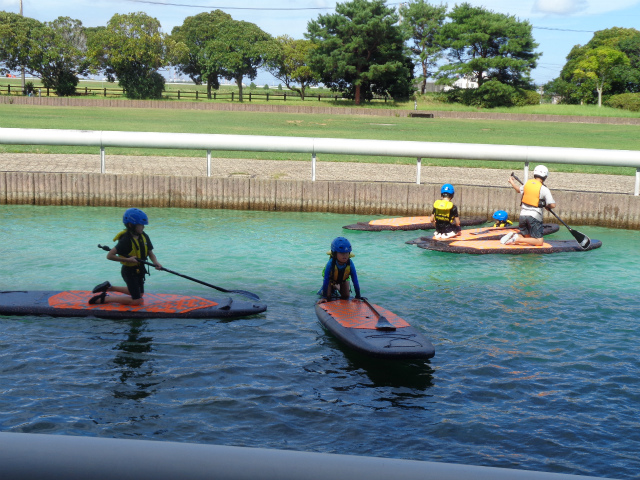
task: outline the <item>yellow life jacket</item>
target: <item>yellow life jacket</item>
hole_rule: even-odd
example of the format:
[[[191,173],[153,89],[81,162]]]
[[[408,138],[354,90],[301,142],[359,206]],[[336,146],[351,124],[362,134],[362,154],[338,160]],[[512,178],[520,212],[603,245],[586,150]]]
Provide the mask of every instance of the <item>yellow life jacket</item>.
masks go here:
[[[350,268],[351,264],[350,260],[346,267],[341,272],[338,268],[337,263],[337,259],[334,259],[333,263],[332,261],[333,270],[330,274],[330,282],[334,284],[339,284],[345,281],[350,278]],[[326,267],[326,265],[322,273],[323,278],[324,278]],[[353,253],[350,253],[349,258],[356,256]],[[330,255],[333,254],[330,252],[326,252]]]
[[[513,224],[512,223],[510,220],[506,220],[504,221],[496,221],[494,225],[494,227],[506,227]]]
[[[132,250],[128,253],[128,257],[134,257],[138,258],[142,260],[146,260],[148,253],[148,247],[147,238],[146,234],[142,233],[136,241],[131,235],[132,245]],[[125,229],[117,234],[116,235],[113,240],[118,241],[122,236],[129,231]],[[122,262],[124,266],[134,267],[138,265],[138,263],[128,262]],[[139,240],[142,239],[142,242]]]
[[[538,208],[542,206],[540,200],[540,191],[542,186],[542,182],[535,178],[526,182],[524,186],[524,190],[522,198],[521,203],[526,205]]]
[[[454,206],[452,202],[445,199],[435,200],[434,205],[435,212],[434,214],[435,220],[438,221],[450,223],[452,220],[451,212]]]

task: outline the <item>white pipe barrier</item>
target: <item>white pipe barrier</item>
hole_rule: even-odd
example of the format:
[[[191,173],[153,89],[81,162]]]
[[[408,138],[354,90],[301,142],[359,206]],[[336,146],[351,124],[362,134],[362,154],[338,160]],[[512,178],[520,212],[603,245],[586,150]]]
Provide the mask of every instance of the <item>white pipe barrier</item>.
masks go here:
[[[0,479],[7,480],[171,480],[179,479],[200,480],[326,480],[350,479],[387,480],[595,480],[597,477],[571,475],[489,467],[381,458],[265,449],[155,441],[22,433],[0,433]]]
[[[0,144],[48,145],[148,148],[276,152],[319,154],[326,154],[455,159],[521,162],[525,164],[525,179],[528,173],[529,162],[548,164],[552,163],[625,167],[636,168],[636,182],[635,195],[640,194],[640,151],[576,148],[428,142],[295,137],[147,132],[95,131],[40,129],[0,128]]]

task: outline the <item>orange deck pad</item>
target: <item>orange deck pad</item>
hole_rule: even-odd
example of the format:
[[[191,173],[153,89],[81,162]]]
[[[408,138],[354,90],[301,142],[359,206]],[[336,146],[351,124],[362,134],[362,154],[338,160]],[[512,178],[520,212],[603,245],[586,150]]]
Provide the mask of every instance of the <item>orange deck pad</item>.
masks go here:
[[[367,329],[375,329],[378,321],[378,317],[365,302],[358,300],[334,300],[334,301],[318,304],[341,325],[348,328]],[[409,327],[410,325],[404,320],[393,313],[377,305],[373,304],[371,305],[394,326],[397,328]]]
[[[394,218],[374,220],[370,221],[368,225],[377,225],[394,226],[398,227],[403,226],[418,224],[425,224],[430,223],[431,216],[419,216],[417,217],[408,217]]]
[[[95,295],[91,292],[87,291],[65,291],[48,298],[49,305],[54,308],[67,309],[90,310],[117,311],[137,311],[161,313],[184,313],[198,309],[213,307],[219,305],[216,302],[199,297],[170,294],[154,294],[144,293],[144,305],[125,305],[117,303],[94,304],[92,305],[88,304],[89,299]],[[126,295],[114,292],[108,296],[124,296]]]
[[[474,242],[464,241],[454,241],[449,243],[450,246],[454,247],[458,246],[470,249],[484,250],[507,249],[533,249],[552,248],[551,244],[545,242],[541,245],[537,246],[522,244],[502,244],[499,239],[489,240],[482,240],[480,239]]]
[[[438,241],[452,242],[459,241],[478,240],[482,240],[484,235],[490,235],[494,236],[498,234],[504,235],[512,231],[517,233],[520,230],[517,228],[506,228],[491,227],[487,228],[481,228],[475,229],[461,230],[460,235],[446,239],[438,239]],[[486,232],[482,233],[478,234],[478,232]]]

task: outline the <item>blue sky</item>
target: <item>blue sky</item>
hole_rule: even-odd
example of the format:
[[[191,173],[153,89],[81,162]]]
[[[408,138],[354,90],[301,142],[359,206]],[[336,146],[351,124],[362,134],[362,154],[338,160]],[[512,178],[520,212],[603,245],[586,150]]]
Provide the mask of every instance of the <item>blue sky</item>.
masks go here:
[[[165,33],[170,33],[173,27],[181,24],[186,17],[218,8],[230,14],[233,18],[254,23],[273,36],[287,34],[295,38],[302,38],[309,21],[323,14],[332,12],[337,2],[333,0],[275,0],[263,1],[241,0],[22,0],[24,15],[43,21],[50,21],[62,15],[78,19],[86,26],[106,25],[111,16],[117,13],[145,12],[159,20]],[[513,15],[522,20],[527,20],[534,26],[533,35],[539,46],[537,50],[543,53],[533,77],[536,83],[542,84],[557,77],[566,60],[566,56],[574,45],[588,43],[595,31],[613,27],[640,28],[640,0],[467,0],[470,4],[498,12]],[[0,10],[18,13],[20,8],[20,0],[0,0]],[[267,73],[261,73],[255,82],[259,85],[274,82]],[[400,0],[389,0],[386,5],[399,6]],[[444,2],[451,8],[458,2]],[[439,0],[430,3],[440,4]]]

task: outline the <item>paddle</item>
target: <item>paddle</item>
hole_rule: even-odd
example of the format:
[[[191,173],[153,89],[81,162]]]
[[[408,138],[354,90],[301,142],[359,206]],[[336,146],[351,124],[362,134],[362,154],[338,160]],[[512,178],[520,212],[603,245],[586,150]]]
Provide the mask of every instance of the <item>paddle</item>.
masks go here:
[[[172,274],[182,277],[195,282],[215,289],[222,292],[229,293],[237,293],[246,296],[255,300],[259,300],[259,297],[255,294],[247,291],[241,290],[228,290],[205,282],[186,275],[184,275],[166,268],[162,267],[158,269]],[[100,248],[106,251],[110,251],[112,248],[98,244],[98,248]],[[139,262],[150,266],[154,266],[153,263],[138,259]]]
[[[372,312],[378,316],[378,321],[375,327],[377,330],[390,331],[395,331],[396,327],[377,311],[366,298],[362,297],[359,299],[366,303],[368,307],[372,310]]]
[[[469,234],[474,235],[478,235],[491,232],[492,231],[499,230],[503,230],[511,228],[517,228],[515,227],[491,227],[484,230],[477,232],[472,232]]]
[[[585,250],[589,248],[591,241],[589,237],[573,229],[569,226],[550,208],[546,208],[553,216],[565,226],[576,240],[581,248]],[[523,183],[512,171],[511,176],[521,184]]]

